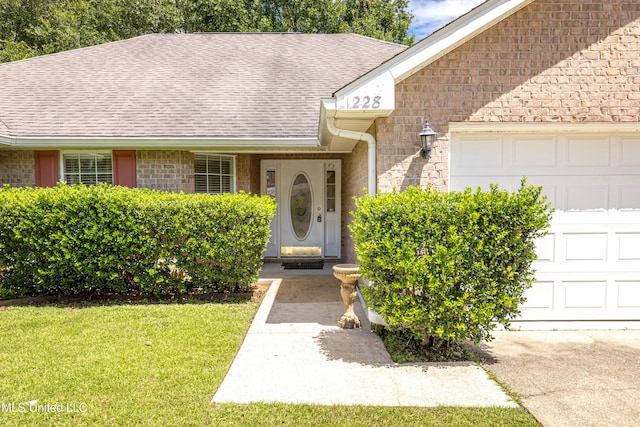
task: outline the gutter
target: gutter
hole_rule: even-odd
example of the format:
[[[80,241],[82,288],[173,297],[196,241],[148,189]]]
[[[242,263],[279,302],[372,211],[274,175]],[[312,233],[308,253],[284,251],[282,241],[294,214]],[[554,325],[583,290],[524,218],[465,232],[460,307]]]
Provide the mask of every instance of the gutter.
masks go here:
[[[16,145],[16,142],[17,138],[11,136],[6,134],[0,133],[0,145],[6,145],[11,146]],[[0,119],[0,126],[4,124],[3,123]],[[4,127],[8,130],[8,128]]]
[[[376,140],[374,136],[365,132],[359,132],[335,127],[335,119],[327,117],[326,120],[327,129],[332,136],[355,140],[358,141],[365,141],[368,145],[368,194],[375,196],[377,191],[376,159]]]
[[[10,130],[9,128],[4,121],[0,119],[0,144],[9,145],[9,146],[14,145],[15,145],[15,138],[11,137],[10,134]]]
[[[0,145],[6,145],[18,147],[39,149],[44,148],[69,149],[76,148],[119,148],[123,147],[130,148],[178,148],[188,150],[207,149],[211,150],[228,149],[246,151],[259,149],[270,150],[285,150],[296,149],[313,151],[318,149],[318,142],[316,137],[288,137],[284,138],[268,137],[198,137],[136,136],[132,137],[112,136],[100,136],[96,137],[84,136],[11,136],[0,133]]]
[[[12,146],[15,145],[15,142],[12,142],[12,138],[1,135],[0,136],[0,145]]]

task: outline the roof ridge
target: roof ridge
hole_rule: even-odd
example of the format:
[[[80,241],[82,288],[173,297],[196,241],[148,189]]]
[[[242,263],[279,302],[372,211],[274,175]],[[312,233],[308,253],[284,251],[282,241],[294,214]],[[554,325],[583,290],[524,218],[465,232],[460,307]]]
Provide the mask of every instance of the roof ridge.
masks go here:
[[[100,43],[93,45],[87,46],[45,54],[38,55],[23,59],[19,60],[2,63],[0,63],[0,66],[4,64],[10,64],[27,61],[36,60],[40,58],[57,56],[65,54],[69,52],[75,52],[95,48],[101,46],[123,43],[132,40],[147,37],[169,34],[179,34],[177,33],[149,33],[129,38]]]
[[[148,33],[125,39],[110,41],[93,45],[46,54],[39,55],[15,61],[7,62],[3,64],[8,64],[20,62],[38,60],[39,58],[52,57],[66,54],[70,52],[74,52],[91,49],[104,46],[117,44],[128,43],[134,40],[143,38],[162,37],[188,36],[193,35],[284,35],[329,37],[330,36],[341,36],[348,35],[392,46],[401,47],[410,47],[405,45],[351,32],[331,33],[314,33],[292,32],[268,32],[209,32],[177,33]]]
[[[267,31],[241,31],[237,32],[231,31],[222,31],[218,32],[214,31],[199,31],[201,32],[181,33],[155,33],[158,34],[173,34],[196,35],[206,35],[229,34],[256,35],[300,35],[305,34],[314,35],[323,34],[321,33],[309,33],[297,32],[273,31],[275,32]]]
[[[374,37],[364,35],[352,32],[322,33],[289,32],[287,31],[251,31],[231,32],[227,31],[215,32],[210,32],[202,31],[204,32],[180,33],[153,33],[156,35],[174,35],[178,34],[185,35],[261,35],[283,35],[306,36],[326,37],[337,36],[352,36],[394,46],[408,47],[410,46],[385,40],[378,39]]]
[[[393,42],[392,42],[385,40],[378,39],[374,37],[364,35],[356,33],[351,32],[349,33],[332,33],[335,34],[344,34],[351,35],[383,43],[388,44],[395,46],[403,46],[408,48],[410,46],[399,43]]]

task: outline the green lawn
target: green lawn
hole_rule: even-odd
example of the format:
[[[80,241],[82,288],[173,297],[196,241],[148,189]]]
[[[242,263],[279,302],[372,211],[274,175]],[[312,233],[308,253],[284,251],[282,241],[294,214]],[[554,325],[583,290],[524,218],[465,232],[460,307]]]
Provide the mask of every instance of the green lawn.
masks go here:
[[[136,425],[155,426],[267,426],[271,425],[314,426],[428,425],[441,426],[537,426],[536,421],[523,409],[330,407],[301,405],[253,405],[210,404],[210,399],[221,382],[237,351],[257,309],[255,301],[240,300],[231,302],[215,302],[59,305],[0,307],[0,404],[0,426],[63,426],[67,425],[120,426]],[[24,404],[37,400],[39,407]]]

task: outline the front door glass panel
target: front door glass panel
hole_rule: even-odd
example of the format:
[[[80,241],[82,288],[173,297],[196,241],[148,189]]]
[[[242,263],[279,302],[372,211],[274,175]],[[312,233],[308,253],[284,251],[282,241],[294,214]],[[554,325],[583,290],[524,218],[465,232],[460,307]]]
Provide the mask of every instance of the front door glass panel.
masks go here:
[[[291,225],[294,231],[296,238],[303,241],[307,236],[311,228],[312,210],[312,197],[310,184],[306,175],[299,172],[292,182],[290,202],[291,220]]]

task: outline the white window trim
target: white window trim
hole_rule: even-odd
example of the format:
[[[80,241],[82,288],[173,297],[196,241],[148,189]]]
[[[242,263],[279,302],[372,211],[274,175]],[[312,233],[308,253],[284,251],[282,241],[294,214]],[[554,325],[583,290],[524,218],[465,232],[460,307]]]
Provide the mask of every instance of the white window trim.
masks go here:
[[[216,156],[230,159],[231,163],[231,172],[232,176],[231,183],[231,194],[236,193],[237,191],[237,180],[236,155],[227,154],[223,154],[216,152],[205,152],[199,151],[197,152],[193,152],[194,156],[194,193],[195,191],[195,156],[201,155],[210,156]],[[195,193],[198,194],[220,194],[218,193]]]
[[[112,162],[111,172],[112,180],[111,185],[113,185],[114,178],[113,163],[113,150],[90,150],[87,149],[83,150],[67,150],[59,151],[59,182],[67,182],[65,178],[64,155],[85,154],[90,154],[107,155],[111,156]]]

